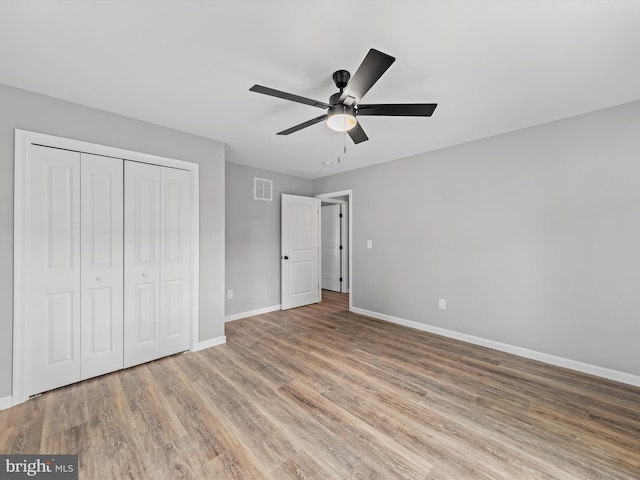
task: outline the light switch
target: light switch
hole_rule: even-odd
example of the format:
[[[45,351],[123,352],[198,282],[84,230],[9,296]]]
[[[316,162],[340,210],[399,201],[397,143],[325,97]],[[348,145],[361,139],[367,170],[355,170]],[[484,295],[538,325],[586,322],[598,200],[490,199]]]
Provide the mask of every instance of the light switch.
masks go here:
[[[371,240],[367,240],[367,249],[372,249],[373,247],[373,241]]]

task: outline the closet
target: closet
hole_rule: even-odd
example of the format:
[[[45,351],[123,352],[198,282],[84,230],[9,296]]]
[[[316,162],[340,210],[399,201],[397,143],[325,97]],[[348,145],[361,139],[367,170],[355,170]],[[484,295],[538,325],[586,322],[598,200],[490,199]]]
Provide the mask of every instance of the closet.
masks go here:
[[[174,168],[32,144],[30,148],[30,171],[27,175],[31,193],[24,206],[26,214],[25,223],[29,232],[25,244],[25,300],[26,394],[31,395],[186,350],[190,348],[190,171]]]

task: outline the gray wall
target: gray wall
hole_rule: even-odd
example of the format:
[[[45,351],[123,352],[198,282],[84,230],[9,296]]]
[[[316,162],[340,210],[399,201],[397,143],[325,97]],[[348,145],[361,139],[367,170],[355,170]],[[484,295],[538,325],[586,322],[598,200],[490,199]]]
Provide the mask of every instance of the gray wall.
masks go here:
[[[353,188],[354,266],[353,303],[356,307],[640,376],[640,133],[640,101],[592,113],[314,181],[314,194]],[[438,310],[438,298],[447,298],[447,311]],[[373,240],[374,249],[366,250],[366,240]]]
[[[280,304],[280,197],[281,193],[310,196],[312,192],[312,184],[311,180],[226,162],[226,289],[234,290],[234,298],[226,301],[226,316]],[[273,202],[253,200],[253,177],[269,179],[273,180]]]
[[[200,341],[224,335],[224,189],[225,147],[222,143],[94,109],[9,87],[0,84],[0,397],[11,395],[12,355],[13,252],[14,129],[18,128],[179,159],[200,164]]]

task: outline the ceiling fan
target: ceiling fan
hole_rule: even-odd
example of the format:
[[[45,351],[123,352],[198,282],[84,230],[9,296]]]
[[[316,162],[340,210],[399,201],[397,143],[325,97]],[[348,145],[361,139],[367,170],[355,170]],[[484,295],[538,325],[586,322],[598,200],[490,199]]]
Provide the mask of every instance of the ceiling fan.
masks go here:
[[[282,131],[277,135],[288,135],[310,126],[326,120],[327,124],[331,129],[341,132],[347,132],[355,144],[369,140],[358,120],[358,116],[431,116],[438,104],[433,103],[411,104],[360,104],[361,99],[395,61],[393,57],[374,49],[370,49],[363,61],[353,76],[346,70],[339,70],[333,73],[333,80],[339,92],[331,95],[327,103],[258,85],[251,86],[250,91],[272,96],[295,102],[304,104],[327,110],[327,113]]]

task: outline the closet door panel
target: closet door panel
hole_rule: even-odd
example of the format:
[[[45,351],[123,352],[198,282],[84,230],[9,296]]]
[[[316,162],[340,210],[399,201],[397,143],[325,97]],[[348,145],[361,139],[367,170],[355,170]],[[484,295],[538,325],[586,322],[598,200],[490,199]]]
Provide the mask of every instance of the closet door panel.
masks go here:
[[[124,365],[127,367],[152,360],[160,356],[160,208],[161,189],[160,167],[146,164],[125,161],[125,230],[124,239],[125,274],[124,288],[125,294]]]
[[[89,378],[123,368],[123,161],[95,155],[81,154],[81,215],[82,307],[82,379]]]
[[[26,313],[26,333],[29,339],[27,368],[28,372],[27,394],[32,395],[80,380],[80,153],[33,145],[31,149],[31,196],[27,210],[30,214],[27,223],[29,231],[27,248],[28,254]]]
[[[169,168],[161,168],[162,187],[161,194],[161,310],[161,355],[168,355],[184,351],[189,349],[189,288],[190,252],[190,174],[186,171]]]

